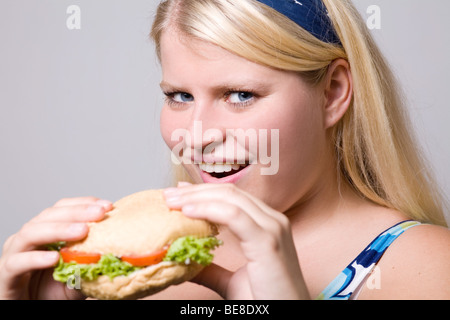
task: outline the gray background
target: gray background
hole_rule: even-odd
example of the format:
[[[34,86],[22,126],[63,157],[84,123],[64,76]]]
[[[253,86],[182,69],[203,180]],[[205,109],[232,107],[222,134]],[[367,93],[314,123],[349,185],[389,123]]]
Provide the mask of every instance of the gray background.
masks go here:
[[[148,34],[158,0],[0,0],[0,244],[27,221],[61,198],[92,195],[114,201],[128,194],[150,188],[168,187],[170,176],[169,153],[159,134],[159,112],[163,98],[159,90],[160,70]],[[450,109],[448,104],[450,64],[450,38],[449,1],[435,0],[422,1],[416,0],[355,0],[356,4],[364,17],[368,16],[365,9],[374,4],[381,7],[381,30],[372,31],[403,85],[419,140],[431,160],[440,184],[448,195],[450,179]],[[81,7],[81,30],[70,30],[66,27],[67,7],[73,3]]]

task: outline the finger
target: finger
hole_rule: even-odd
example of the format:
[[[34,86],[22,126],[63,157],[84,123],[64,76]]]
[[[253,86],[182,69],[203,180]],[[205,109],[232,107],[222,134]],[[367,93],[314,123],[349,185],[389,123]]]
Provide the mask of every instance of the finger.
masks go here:
[[[11,288],[20,285],[20,276],[31,271],[45,269],[55,266],[59,259],[59,253],[52,251],[32,251],[28,252],[24,252],[11,255],[5,258],[2,262],[2,272],[0,275],[0,284],[6,288]]]
[[[40,275],[39,281],[41,284],[45,284],[45,286],[41,286],[38,288],[36,293],[38,298],[41,300],[62,300],[60,299],[69,300],[83,300],[87,297],[83,295],[81,291],[66,285],[67,284],[57,281],[55,281],[53,277],[53,268],[47,270]]]
[[[170,207],[178,209],[187,204],[202,201],[212,201],[216,200],[233,202],[233,204],[250,207],[254,209],[250,200],[243,195],[238,189],[231,185],[223,186],[202,184],[204,185],[189,186],[189,187],[165,190],[164,194],[167,203]]]
[[[70,206],[64,206],[47,208],[43,212],[33,219],[33,222],[46,222],[44,221],[53,222],[88,222],[99,221],[104,218],[105,213],[112,209],[112,203],[102,200],[97,201],[97,202],[89,204],[82,204]]]
[[[46,283],[47,287],[41,294],[42,299],[49,300],[61,300],[62,297],[65,300],[85,300],[86,297],[81,291],[66,285],[67,284],[57,281],[55,281],[53,277],[53,272],[44,272],[41,279],[41,283]]]
[[[215,201],[213,202],[202,202],[195,204],[190,204],[183,207],[182,212],[188,217],[195,219],[200,219],[207,220],[214,223],[227,226],[232,233],[240,240],[242,248],[248,261],[261,261],[263,255],[268,263],[272,263],[273,257],[286,256],[295,256],[296,254],[289,223],[287,218],[285,219],[286,223],[276,223],[275,221],[270,225],[263,225],[236,206],[225,202]]]
[[[10,236],[9,236],[5,242],[3,246],[2,252],[4,253],[8,251],[15,236],[15,234]]]
[[[87,224],[83,223],[46,222],[41,223],[29,223],[22,227],[22,228],[14,237],[8,248],[8,253],[12,253],[33,250],[48,244],[63,241],[77,241],[85,238],[88,232],[88,228]]]
[[[232,185],[225,185],[223,186],[215,186],[211,187],[205,186],[184,189],[173,192],[166,193],[166,202],[168,206],[174,209],[179,209],[189,204],[197,204],[201,202],[226,202],[238,207],[249,215],[259,224],[264,227],[269,228],[275,223],[273,214],[269,214],[270,208],[266,205],[258,205],[246,194],[239,189]]]
[[[186,205],[182,209],[183,213],[188,217],[196,219],[200,219],[207,220],[213,223],[221,225],[228,226],[231,232],[237,236],[237,238],[243,242],[250,242],[255,240],[260,233],[265,233],[261,226],[252,219],[252,217],[244,212],[236,206],[225,202],[201,202],[199,203]]]
[[[192,184],[188,182],[186,182],[180,181],[179,183],[178,181],[177,187],[180,188],[185,187],[192,186]]]
[[[277,212],[268,206],[261,200],[247,192],[237,187],[233,184],[201,184],[195,185],[189,184],[191,185],[186,185],[180,188],[170,188],[165,190],[164,192],[166,199],[170,197],[185,196],[189,196],[195,192],[208,192],[215,193],[220,198],[226,198],[232,200],[236,195],[243,196],[252,203],[260,208],[260,210],[272,216],[277,216],[278,212]]]
[[[95,197],[76,197],[72,198],[65,198],[61,199],[54,204],[53,207],[57,207],[70,206],[86,204],[92,204],[100,200],[99,198]]]
[[[215,264],[211,264],[211,265],[203,269],[201,273],[191,280],[193,282],[206,287],[218,293],[221,297],[225,299],[227,298],[227,294],[229,282],[233,274],[232,272],[226,269]]]
[[[219,188],[223,188],[226,184],[208,184],[204,183],[200,184],[192,184],[185,182],[179,182],[176,188],[168,188],[164,190],[164,194],[166,195],[173,194],[183,194],[183,192],[187,192],[195,190],[196,191],[210,190]]]

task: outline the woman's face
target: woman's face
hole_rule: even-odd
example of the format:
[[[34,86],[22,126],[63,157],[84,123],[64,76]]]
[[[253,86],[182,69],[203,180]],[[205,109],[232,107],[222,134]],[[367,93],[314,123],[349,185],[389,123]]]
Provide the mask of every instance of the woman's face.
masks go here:
[[[256,64],[209,43],[180,36],[177,32],[165,31],[161,40],[161,50],[163,78],[161,86],[167,98],[161,113],[161,129],[164,140],[196,183],[231,183],[263,200],[277,210],[286,211],[297,202],[311,195],[322,184],[324,168],[327,164],[327,141],[323,115],[324,95],[321,86],[313,87],[307,84],[296,73],[280,71]]]

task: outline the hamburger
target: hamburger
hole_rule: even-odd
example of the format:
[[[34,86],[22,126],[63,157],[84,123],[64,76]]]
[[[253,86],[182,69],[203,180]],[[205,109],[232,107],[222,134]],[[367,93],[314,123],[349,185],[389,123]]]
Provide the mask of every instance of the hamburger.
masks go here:
[[[116,202],[112,210],[106,214],[102,221],[89,223],[89,232],[86,238],[79,242],[65,243],[57,248],[60,252],[60,260],[53,273],[53,278],[81,291],[88,297],[105,300],[137,299],[154,294],[166,288],[192,279],[206,266],[212,263],[213,256],[210,252],[222,243],[216,238],[217,228],[206,221],[190,219],[179,211],[169,209],[165,203],[162,190],[149,190],[130,195]]]

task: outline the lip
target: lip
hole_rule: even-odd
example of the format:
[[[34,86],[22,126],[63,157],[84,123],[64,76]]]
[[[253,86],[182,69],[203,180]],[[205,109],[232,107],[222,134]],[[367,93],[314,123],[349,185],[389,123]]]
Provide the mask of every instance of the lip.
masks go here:
[[[249,170],[251,170],[252,165],[248,165],[248,166],[236,173],[232,175],[222,178],[216,178],[207,173],[202,170],[197,166],[200,172],[200,175],[204,183],[226,184],[229,183],[235,184],[245,176]]]

